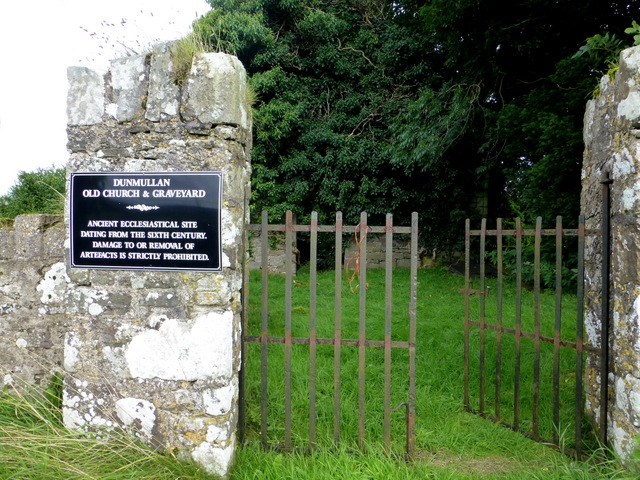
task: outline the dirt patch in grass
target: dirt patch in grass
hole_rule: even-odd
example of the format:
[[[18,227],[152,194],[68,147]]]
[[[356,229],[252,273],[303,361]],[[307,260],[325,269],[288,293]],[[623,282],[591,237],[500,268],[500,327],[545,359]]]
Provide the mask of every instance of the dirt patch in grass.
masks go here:
[[[493,455],[482,457],[476,457],[456,455],[446,451],[438,451],[434,452],[424,451],[416,452],[416,461],[432,464],[435,467],[452,469],[462,471],[468,474],[476,475],[480,477],[485,476],[507,475],[517,471],[522,471],[523,465],[519,462],[513,459],[497,455]]]

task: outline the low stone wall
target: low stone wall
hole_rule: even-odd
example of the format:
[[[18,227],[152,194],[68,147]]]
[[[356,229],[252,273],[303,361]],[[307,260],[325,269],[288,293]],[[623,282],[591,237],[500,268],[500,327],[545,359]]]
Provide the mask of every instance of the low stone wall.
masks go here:
[[[368,269],[385,267],[386,251],[386,239],[384,234],[367,234],[367,249],[366,256]],[[411,245],[410,238],[403,236],[406,238],[394,238],[392,244],[392,268],[409,268],[411,265]],[[344,253],[344,266],[354,270],[355,267],[354,263],[358,255],[358,247],[353,241],[349,241]]]
[[[51,272],[64,265],[64,245],[66,234],[63,216],[27,215],[17,217],[14,221],[5,223],[0,229],[0,377],[3,386],[22,386],[28,384],[47,384],[55,373],[63,369],[64,338],[68,328],[68,316],[64,310],[50,303],[59,292],[48,288],[52,281]]]
[[[269,272],[285,274],[286,270],[286,246],[284,234],[273,232],[269,234],[268,242],[269,246],[267,263]],[[249,242],[249,254],[248,265],[249,269],[261,269],[262,263],[262,242],[260,233],[254,231],[250,233]],[[292,271],[294,275],[297,270],[299,257],[294,234],[294,240],[292,246],[292,256],[290,260]]]
[[[285,274],[286,269],[286,246],[283,234],[271,233],[269,239],[268,268],[269,272]],[[386,242],[384,235],[380,234],[369,234],[367,238],[367,269],[385,268]],[[392,268],[409,268],[411,264],[411,250],[410,239],[394,238],[393,243]],[[261,236],[259,232],[252,232],[250,237],[249,262],[249,269],[260,269],[262,264]],[[352,241],[348,241],[343,256],[343,266],[353,269],[355,260],[358,255],[358,246]],[[300,254],[298,250],[294,234],[294,241],[292,247],[292,272],[295,273],[300,262]],[[423,262],[423,266],[430,266],[435,263],[435,259],[427,259],[427,264]],[[432,264],[428,262],[432,260]]]
[[[6,223],[0,230],[0,378],[2,387],[20,390],[33,384],[47,386],[55,373],[62,373],[65,385],[63,408],[65,425],[73,429],[131,428],[141,440],[174,451],[184,458],[192,458],[212,473],[226,474],[234,453],[237,415],[240,326],[240,302],[241,269],[228,269],[224,275],[193,272],[142,272],[69,269],[65,247],[67,232],[63,216],[27,215]]]

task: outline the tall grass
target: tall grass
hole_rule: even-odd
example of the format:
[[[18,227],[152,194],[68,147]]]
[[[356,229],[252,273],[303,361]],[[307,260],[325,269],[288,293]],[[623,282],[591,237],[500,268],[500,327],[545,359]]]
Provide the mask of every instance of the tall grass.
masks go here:
[[[48,390],[5,389],[0,395],[0,479],[39,480],[83,480],[90,479],[113,480],[201,480],[213,478],[192,463],[178,462],[175,457],[150,448],[133,439],[124,432],[113,432],[101,439],[92,436],[70,433],[62,424],[60,411],[61,381],[56,377]]]

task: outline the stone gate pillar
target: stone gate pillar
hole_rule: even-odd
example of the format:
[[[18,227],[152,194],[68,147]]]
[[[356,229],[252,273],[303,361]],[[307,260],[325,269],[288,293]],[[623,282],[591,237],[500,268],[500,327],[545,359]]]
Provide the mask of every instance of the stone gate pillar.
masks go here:
[[[83,213],[82,224],[72,226],[78,238],[91,237],[76,257],[98,259],[99,268],[75,268],[67,240],[67,262],[48,272],[49,303],[67,312],[69,325],[64,348],[65,375],[63,401],[64,422],[70,429],[91,430],[126,428],[143,440],[201,464],[211,473],[226,475],[235,449],[238,408],[238,376],[241,341],[241,291],[245,251],[242,234],[248,214],[250,176],[251,116],[246,94],[245,70],[237,58],[221,53],[195,54],[189,75],[182,80],[174,78],[170,44],[162,44],[149,54],[114,60],[105,76],[81,67],[69,68],[68,121],[69,175],[113,173],[101,188],[83,190],[73,206],[69,201],[65,221],[72,225],[76,213]],[[173,197],[189,210],[204,190],[189,190],[177,185],[174,177],[151,174],[179,172],[197,176],[199,172],[219,172],[221,187],[219,230],[205,232],[198,223],[152,223],[153,197]],[[197,263],[205,258],[188,254],[191,248],[218,232],[222,262],[216,271],[200,271]],[[119,218],[105,222],[110,213],[95,211],[96,222],[91,221],[95,197],[121,197],[123,208],[130,208],[132,223]],[[166,271],[162,262],[168,258],[182,261]],[[144,260],[157,261],[151,269],[144,268]]]
[[[633,440],[640,435],[640,47],[623,50],[620,59],[620,68],[613,78],[603,77],[600,83],[600,95],[588,103],[585,116],[584,131],[585,149],[582,176],[583,186],[581,204],[588,229],[601,229],[602,203],[602,177],[608,172],[611,179],[610,191],[611,225],[609,319],[609,372],[606,396],[607,404],[606,432],[609,444],[623,457],[627,457],[635,447]],[[590,236],[587,242],[585,255],[586,277],[586,300],[585,329],[587,342],[596,347],[602,347],[602,303],[603,281],[601,269],[602,257],[602,243],[599,236]],[[601,400],[601,363],[598,354],[589,354],[585,379],[586,410],[596,427],[600,426],[604,409]]]

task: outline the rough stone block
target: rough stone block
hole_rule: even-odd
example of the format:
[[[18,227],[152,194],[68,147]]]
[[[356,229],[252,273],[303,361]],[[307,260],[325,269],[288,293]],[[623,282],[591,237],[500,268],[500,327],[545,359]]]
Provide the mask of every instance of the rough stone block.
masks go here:
[[[138,115],[143,117],[143,103],[147,86],[146,56],[140,55],[117,59],[112,61],[110,70],[111,76],[112,98],[112,103],[107,104],[105,111],[119,122],[132,121]]]
[[[67,103],[67,109],[68,125],[93,125],[101,122],[104,113],[105,95],[105,88],[103,78],[97,72],[84,67],[69,67],[67,73],[69,84]]]
[[[156,290],[148,291],[142,296],[141,305],[152,307],[159,307],[168,308],[177,306],[181,304],[180,298],[172,291],[166,291]]]
[[[167,380],[192,381],[211,379],[230,379],[233,374],[233,314],[230,310],[221,313],[213,312],[199,317],[192,321],[187,322],[171,319],[164,321],[158,329],[146,330],[133,337],[127,346],[125,356],[132,378],[155,378]]]
[[[237,125],[247,129],[250,124],[250,114],[246,99],[246,76],[244,68],[238,58],[222,53],[204,53],[194,55],[191,71],[187,78],[185,85],[182,116],[187,123],[196,121],[205,124],[222,124]]]
[[[156,122],[161,120],[169,116],[178,116],[180,104],[179,97],[180,91],[178,86],[172,77],[173,67],[169,43],[164,43],[155,47],[151,59],[149,78],[149,89],[146,114],[146,119]]]

